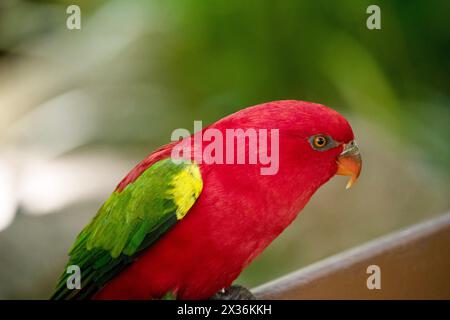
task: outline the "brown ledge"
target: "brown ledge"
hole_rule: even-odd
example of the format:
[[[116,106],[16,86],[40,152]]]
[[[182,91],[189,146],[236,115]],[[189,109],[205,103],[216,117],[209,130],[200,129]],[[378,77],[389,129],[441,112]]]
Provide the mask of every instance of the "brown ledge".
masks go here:
[[[431,220],[413,226],[405,230],[388,235],[331,257],[263,285],[251,291],[260,299],[450,299],[450,212]],[[367,280],[370,275],[366,272],[369,265],[379,265],[381,272],[381,289],[368,289]]]

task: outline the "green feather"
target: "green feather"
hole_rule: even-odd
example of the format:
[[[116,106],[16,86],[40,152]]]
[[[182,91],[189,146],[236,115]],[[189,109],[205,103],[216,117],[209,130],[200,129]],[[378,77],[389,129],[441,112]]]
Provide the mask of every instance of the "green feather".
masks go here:
[[[185,216],[200,194],[203,186],[199,169],[196,164],[189,162],[176,164],[169,159],[164,159],[154,164],[146,170],[132,183],[128,185],[120,192],[115,191],[102,206],[95,217],[81,232],[69,252],[70,258],[67,265],[79,265],[81,272],[81,280],[82,288],[78,290],[71,290],[67,288],[66,283],[70,275],[64,272],[60,278],[52,299],[81,299],[88,298],[94,294],[110,280],[124,269],[141,253],[155,242],[179,220]]]

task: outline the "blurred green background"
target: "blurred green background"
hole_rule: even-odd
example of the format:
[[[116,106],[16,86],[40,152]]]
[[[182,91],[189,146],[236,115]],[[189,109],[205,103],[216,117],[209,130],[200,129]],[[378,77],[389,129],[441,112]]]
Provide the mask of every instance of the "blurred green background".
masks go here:
[[[295,99],[318,102],[337,109],[350,120],[362,152],[364,165],[360,181],[350,192],[346,192],[344,178],[335,178],[316,194],[297,220],[243,274],[237,282],[250,286],[257,285],[331,255],[387,233],[446,212],[450,207],[450,124],[450,48],[449,1],[375,1],[381,8],[381,30],[368,30],[366,9],[374,1],[217,1],[49,1],[1,0],[0,8],[0,299],[47,298],[66,260],[66,252],[76,235],[131,167],[155,148],[169,141],[171,131],[178,127],[192,129],[194,119],[210,123],[241,108],[270,100]],[[72,3],[81,6],[82,30],[67,30],[66,25],[66,7]]]

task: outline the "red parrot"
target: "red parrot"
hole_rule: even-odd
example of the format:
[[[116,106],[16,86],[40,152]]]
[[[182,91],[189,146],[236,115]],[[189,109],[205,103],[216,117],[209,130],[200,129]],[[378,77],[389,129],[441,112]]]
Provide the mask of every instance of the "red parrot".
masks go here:
[[[52,299],[157,299],[169,297],[180,299],[208,299],[222,289],[229,287],[247,265],[267,247],[297,216],[317,189],[337,174],[350,176],[349,188],[358,177],[361,169],[361,160],[352,129],[346,119],[337,112],[323,105],[295,100],[285,100],[265,103],[244,109],[224,118],[189,137],[162,147],[152,153],[135,167],[120,183],[92,220],[79,235],[70,251],[68,265],[78,265],[81,271],[81,289],[69,289],[66,283],[70,275],[63,272]],[[186,161],[173,161],[173,150],[181,143],[194,140],[211,129],[226,135],[227,129],[278,130],[277,150],[269,143],[267,153],[278,152],[278,170],[273,174],[260,174],[267,163],[215,163],[196,161],[193,151]],[[204,138],[200,143],[204,151],[212,141]],[[248,138],[245,142],[247,150],[251,149]]]

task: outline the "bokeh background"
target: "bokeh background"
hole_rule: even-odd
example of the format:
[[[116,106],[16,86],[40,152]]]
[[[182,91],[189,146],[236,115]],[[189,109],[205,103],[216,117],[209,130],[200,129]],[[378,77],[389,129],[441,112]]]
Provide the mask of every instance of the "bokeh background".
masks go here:
[[[381,8],[382,30],[368,30],[366,9],[374,1],[310,1],[294,0],[272,1],[160,1],[150,0],[117,1],[0,0],[0,299],[36,299],[48,297],[66,260],[66,252],[77,234],[93,215],[121,178],[140,160],[157,147],[169,141],[172,130],[182,127],[192,130],[194,119],[210,123],[241,108],[270,100],[297,99],[317,102],[333,107],[350,119],[362,151],[364,166],[360,181],[350,192],[345,190],[345,179],[338,177],[319,190],[297,220],[237,279],[240,284],[255,286],[333,254],[412,224],[447,212],[450,207],[450,63],[450,1],[375,1]],[[82,30],[66,29],[66,9],[71,3],[81,6]]]

